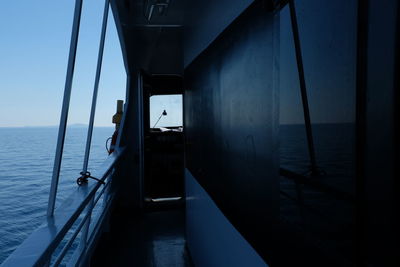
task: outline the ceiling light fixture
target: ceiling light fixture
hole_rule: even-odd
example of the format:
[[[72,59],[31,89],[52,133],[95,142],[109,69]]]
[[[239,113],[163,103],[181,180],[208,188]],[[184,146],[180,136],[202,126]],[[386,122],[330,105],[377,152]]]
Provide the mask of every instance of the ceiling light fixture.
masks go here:
[[[148,21],[152,21],[151,20],[155,13],[155,11],[157,11],[157,15],[161,16],[165,14],[165,12],[168,8],[170,3],[170,0],[145,0],[144,6],[145,8],[145,16]]]

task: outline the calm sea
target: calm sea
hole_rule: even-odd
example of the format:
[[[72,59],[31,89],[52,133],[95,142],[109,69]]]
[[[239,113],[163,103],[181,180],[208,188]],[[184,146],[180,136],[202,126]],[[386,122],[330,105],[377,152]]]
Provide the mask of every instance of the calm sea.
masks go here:
[[[355,125],[350,123],[343,123],[339,124],[316,124],[312,125],[313,137],[315,150],[315,154],[318,167],[327,174],[319,178],[321,182],[329,185],[341,191],[349,193],[354,192],[355,160]],[[280,130],[280,163],[282,167],[300,174],[305,173],[309,170],[310,164],[305,125],[281,125]]]
[[[4,261],[28,235],[44,222],[52,173],[58,127],[38,127],[36,128],[0,128],[0,259],[0,263]],[[81,171],[87,132],[87,127],[72,127],[67,130],[57,201],[58,207],[77,185],[75,181]],[[89,165],[89,171],[97,168],[106,158],[108,154],[105,148],[105,140],[112,135],[114,129],[110,127],[95,127],[93,135]]]

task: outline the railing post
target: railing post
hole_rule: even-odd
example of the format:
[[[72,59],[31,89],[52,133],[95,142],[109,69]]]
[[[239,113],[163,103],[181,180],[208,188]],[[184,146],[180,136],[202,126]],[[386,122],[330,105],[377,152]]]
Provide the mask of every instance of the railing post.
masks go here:
[[[82,251],[85,251],[86,250],[89,233],[89,231],[91,219],[92,214],[91,214],[94,207],[94,202],[95,194],[90,201],[90,202],[87,207],[87,213],[89,213],[84,226],[83,227],[82,234],[80,242],[80,247]],[[86,252],[82,253],[84,254]]]
[[[93,131],[93,127],[95,116],[96,107],[98,91],[99,84],[101,73],[102,64],[104,48],[105,38],[106,34],[108,17],[109,7],[109,0],[105,0],[105,3],[103,17],[101,35],[99,48],[98,55],[97,66],[95,80],[91,107],[91,111],[88,130],[87,137],[85,152],[82,171],[84,173],[86,173],[88,168],[88,164],[92,135]]]
[[[87,137],[84,159],[83,164],[82,173],[86,173],[88,168],[88,161],[89,159],[91,142],[93,130],[95,115],[97,99],[99,83],[100,79],[104,47],[107,26],[109,7],[109,0],[105,0],[105,4],[104,8],[102,26],[99,48],[98,55],[96,73],[93,94],[91,107],[91,111],[88,130]],[[90,214],[88,217],[83,229],[80,245],[81,250],[85,252],[87,246],[90,224],[91,218],[91,214],[94,207],[94,196],[88,206],[86,211]]]
[[[290,0],[289,3],[291,21],[294,41],[296,57],[300,86],[301,95],[303,107],[304,116],[308,146],[309,153],[311,165],[311,175],[318,175],[319,172],[316,161],[315,151],[312,132],[310,116],[305,78],[303,61],[302,57],[300,40],[297,19],[294,0]]]
[[[59,127],[56,151],[54,164],[50,191],[49,196],[47,215],[49,217],[53,216],[56,198],[58,184],[61,165],[64,144],[70,100],[76,55],[78,40],[80,24],[81,13],[82,7],[82,0],[76,0],[75,4],[74,17],[72,29],[70,46],[67,70],[64,92],[64,94],[61,115]]]
[[[115,168],[113,168],[109,175],[108,180],[109,180],[108,182],[110,183],[106,189],[103,195],[103,208],[106,207],[110,198],[111,191],[113,179],[115,171]]]

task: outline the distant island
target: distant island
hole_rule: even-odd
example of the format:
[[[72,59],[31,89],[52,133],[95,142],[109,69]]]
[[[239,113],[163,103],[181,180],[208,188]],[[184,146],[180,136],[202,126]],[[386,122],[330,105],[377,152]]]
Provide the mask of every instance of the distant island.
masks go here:
[[[76,128],[87,128],[88,126],[88,124],[80,123],[76,123],[72,124],[68,124],[67,127]]]
[[[35,126],[21,126],[24,128],[57,128],[60,126],[56,125],[39,125]],[[80,123],[75,123],[71,124],[67,124],[67,127],[72,128],[84,128],[88,127],[88,124]]]

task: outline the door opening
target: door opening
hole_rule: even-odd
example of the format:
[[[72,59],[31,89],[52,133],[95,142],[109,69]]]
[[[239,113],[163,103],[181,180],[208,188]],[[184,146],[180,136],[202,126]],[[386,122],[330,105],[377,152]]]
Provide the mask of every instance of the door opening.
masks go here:
[[[175,201],[182,199],[184,191],[184,138],[183,134],[182,103],[183,98],[182,89],[182,78],[178,76],[162,75],[153,75],[146,78],[143,98],[144,108],[144,125],[145,131],[144,140],[145,160],[144,182],[145,202],[152,202]],[[173,84],[171,80],[175,81]]]

